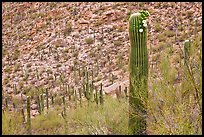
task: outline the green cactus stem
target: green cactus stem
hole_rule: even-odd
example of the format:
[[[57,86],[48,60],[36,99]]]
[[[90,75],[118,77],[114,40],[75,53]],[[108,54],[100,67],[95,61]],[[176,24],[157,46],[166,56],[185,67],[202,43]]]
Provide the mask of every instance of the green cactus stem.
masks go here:
[[[91,81],[93,81],[94,77],[93,67],[92,65],[91,76]]]
[[[124,90],[125,95],[126,99],[128,97],[127,92],[127,88],[126,86]]]
[[[99,100],[98,102],[98,92],[99,91],[95,90],[95,101],[98,107]]]
[[[68,89],[68,98],[70,102],[71,100],[71,90],[72,90],[69,86]]]
[[[68,86],[70,86],[66,84],[66,87],[65,94],[68,95]]]
[[[64,107],[64,116],[66,116],[66,107],[65,96],[62,96],[62,99]]]
[[[17,88],[15,83],[13,86],[14,90],[14,93],[17,94],[18,94]]]
[[[81,88],[79,88],[79,93],[80,101],[80,105],[82,108],[82,95]]]
[[[54,75],[54,81],[56,82],[57,79],[57,75],[55,73]]]
[[[121,96],[121,86],[120,84],[118,91],[119,92],[116,92],[117,99],[119,99]]]
[[[47,111],[49,109],[49,105],[48,94],[48,89],[46,87],[46,101]]]
[[[51,99],[52,106],[54,103],[54,96],[52,94]]]
[[[90,88],[90,101],[93,102],[93,80],[92,83],[89,84]]]
[[[22,107],[21,111],[23,119],[23,123],[25,123],[26,119],[25,118],[24,109]]]
[[[16,107],[15,103],[13,101],[12,106],[13,104],[13,109],[17,108]]]
[[[81,69],[79,65],[78,69],[78,73],[79,77],[81,77],[81,73],[80,69]]]
[[[129,103],[130,107],[129,112],[129,130],[131,134],[135,134],[139,135],[141,134],[145,134],[146,130],[146,113],[147,91],[148,67],[148,63],[147,42],[147,26],[146,19],[149,15],[149,11],[140,11],[140,12],[132,14],[129,19],[129,34],[131,47],[129,61],[130,80],[129,99]]]
[[[37,68],[35,69],[37,78],[39,80],[38,68],[37,70]]]
[[[99,63],[98,63],[98,59],[96,60],[96,67],[97,69],[96,69],[97,71],[96,71],[96,75],[98,75],[99,74]],[[98,58],[98,57],[97,57]]]
[[[41,112],[45,111],[44,110],[44,99],[43,94],[40,94],[41,100]]]
[[[87,74],[87,80],[85,88],[86,93],[84,94],[87,96],[84,96],[88,99],[86,100],[90,100],[90,95],[89,90],[90,90],[88,76],[88,71]]]
[[[4,92],[2,87],[2,102],[3,104],[4,96]]]
[[[85,98],[86,96],[86,88],[84,83],[82,83],[83,90],[84,96]]]
[[[196,16],[195,21],[195,39],[197,37],[197,33],[198,31],[197,32],[198,20]]]
[[[86,82],[89,83],[89,74],[87,70],[86,73]]]
[[[104,104],[104,100],[102,87],[102,82],[100,85],[100,97],[99,98],[101,106],[102,105]]]
[[[190,41],[188,40],[186,40],[184,44],[184,65],[185,65],[189,62],[190,54]]]
[[[77,109],[77,95],[76,90],[74,90],[74,94],[75,106]]]
[[[83,64],[82,71],[82,75],[84,78],[85,74],[85,66]]]
[[[8,98],[6,96],[5,99],[6,109],[8,109]]]
[[[30,107],[31,103],[30,102],[30,96],[28,96],[27,99],[27,130],[28,134],[32,135],[30,134],[32,134],[31,131],[31,118]]]
[[[111,72],[111,84],[115,83],[114,82],[114,76]]]
[[[38,97],[38,101],[37,99],[38,105],[38,111],[40,115],[41,113],[41,100],[39,95]]]
[[[67,116],[66,107],[65,96],[62,96],[62,99],[64,107],[64,111],[62,113],[63,119],[64,117],[65,125],[65,134],[67,134]]]

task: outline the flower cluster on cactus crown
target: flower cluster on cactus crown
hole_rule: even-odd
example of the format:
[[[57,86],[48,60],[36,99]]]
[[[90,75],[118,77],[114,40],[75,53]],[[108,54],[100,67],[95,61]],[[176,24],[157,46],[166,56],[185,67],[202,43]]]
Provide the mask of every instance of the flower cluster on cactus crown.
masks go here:
[[[142,31],[146,28],[144,27],[147,27],[147,23],[146,18],[150,15],[148,11],[145,11],[143,10],[138,12],[142,15],[139,17],[139,32],[144,32]]]
[[[185,39],[185,43],[188,42],[189,42],[191,41],[187,39],[186,41]]]

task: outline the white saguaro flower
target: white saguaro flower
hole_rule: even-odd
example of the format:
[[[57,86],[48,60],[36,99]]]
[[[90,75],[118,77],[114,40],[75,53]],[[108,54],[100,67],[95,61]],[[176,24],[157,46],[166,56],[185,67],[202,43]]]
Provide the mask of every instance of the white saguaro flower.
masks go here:
[[[146,20],[142,20],[142,23],[146,24],[147,23]]]
[[[139,29],[139,32],[143,32],[143,29]]]
[[[148,27],[147,26],[146,22],[145,24],[143,24],[144,27]]]

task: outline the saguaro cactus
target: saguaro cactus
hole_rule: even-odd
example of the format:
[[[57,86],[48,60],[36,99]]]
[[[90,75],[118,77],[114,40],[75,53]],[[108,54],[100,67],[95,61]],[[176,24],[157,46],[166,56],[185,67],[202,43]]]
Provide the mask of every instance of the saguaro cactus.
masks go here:
[[[39,99],[41,99],[39,95],[38,97],[38,101],[37,99],[38,105],[38,111],[41,115],[41,100]]]
[[[48,89],[46,89],[46,99],[47,111],[49,109],[49,105],[48,94]]]
[[[28,96],[27,99],[27,128],[28,134],[31,134],[31,120],[30,107],[31,103],[30,105],[30,96]]]
[[[102,82],[100,85],[100,93],[99,100],[101,105],[103,105],[104,104],[104,100],[102,87]]]
[[[149,11],[140,11],[140,12],[132,14],[129,19],[129,34],[131,46],[129,61],[130,80],[129,97],[129,106],[130,104],[129,111],[129,125],[130,133],[133,134],[145,134],[146,128],[146,121],[145,119],[146,115],[146,111],[147,91],[148,67],[148,63],[147,42],[147,26],[146,19],[149,15]]]
[[[25,119],[24,109],[22,107],[21,111],[23,119],[23,124],[26,120]]]
[[[41,100],[41,112],[44,112],[44,95],[42,94],[40,94]]]
[[[8,98],[6,96],[5,101],[6,109],[8,109]]]
[[[189,60],[190,48],[190,41],[188,40],[186,40],[184,44],[184,64],[186,65],[187,64]]]
[[[82,108],[82,97],[81,88],[79,88],[79,93],[80,101],[80,105]]]

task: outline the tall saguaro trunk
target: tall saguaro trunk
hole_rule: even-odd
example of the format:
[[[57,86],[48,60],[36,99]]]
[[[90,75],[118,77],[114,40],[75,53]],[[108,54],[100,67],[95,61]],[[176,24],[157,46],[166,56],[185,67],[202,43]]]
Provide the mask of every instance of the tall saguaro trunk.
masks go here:
[[[31,104],[30,100],[30,96],[28,96],[27,99],[27,130],[29,135],[33,134],[31,132],[31,119],[30,108]]]
[[[149,15],[149,12],[145,11],[140,11],[140,12],[132,14],[129,19],[129,34],[131,47],[129,59],[129,70],[130,74],[129,77],[130,81],[129,96],[129,128],[130,134],[135,134],[137,135],[146,134],[146,107],[148,91],[147,78],[148,80],[148,63],[147,42],[147,26],[146,19]]]

